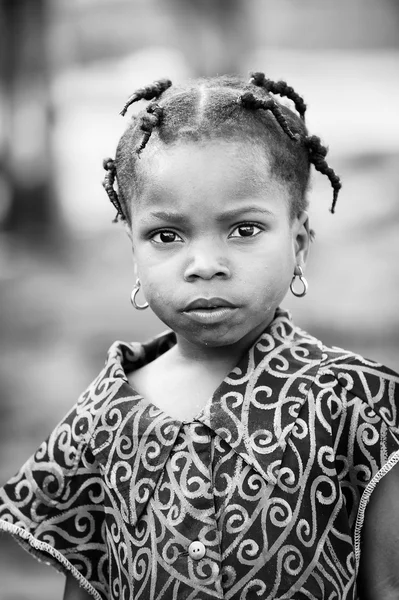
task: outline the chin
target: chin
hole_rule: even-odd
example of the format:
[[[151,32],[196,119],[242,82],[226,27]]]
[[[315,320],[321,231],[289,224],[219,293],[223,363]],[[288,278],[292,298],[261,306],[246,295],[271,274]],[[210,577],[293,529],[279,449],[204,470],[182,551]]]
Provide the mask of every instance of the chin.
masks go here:
[[[233,345],[240,340],[228,340],[220,339],[220,337],[219,337],[215,339],[210,339],[198,340],[197,338],[196,342],[206,346],[210,348],[224,347]]]
[[[234,331],[230,327],[227,331],[222,331],[218,328],[214,328],[213,330],[210,329],[192,332],[192,336],[187,330],[181,333],[184,337],[197,345],[205,346],[211,348],[224,347],[233,345],[239,342],[246,336],[247,332]]]

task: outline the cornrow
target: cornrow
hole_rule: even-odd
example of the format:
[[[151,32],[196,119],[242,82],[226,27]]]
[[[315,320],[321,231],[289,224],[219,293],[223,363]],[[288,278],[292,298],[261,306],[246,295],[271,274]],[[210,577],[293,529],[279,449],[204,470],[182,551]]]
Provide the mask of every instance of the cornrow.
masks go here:
[[[151,85],[140,88],[133,93],[128,99],[125,104],[120,113],[123,117],[126,114],[127,110],[131,104],[142,99],[149,100],[160,97],[164,91],[170,87],[173,83],[168,79],[162,79],[154,81]]]
[[[116,176],[116,169],[114,160],[110,158],[103,159],[103,168],[107,171],[102,184],[107,193],[110,200],[116,209],[117,213],[113,221],[113,222],[117,222],[119,219],[119,217],[124,220],[125,218],[118,196],[114,188],[114,183]]]
[[[339,176],[335,172],[328,164],[325,158],[328,152],[328,149],[321,142],[320,138],[314,135],[305,137],[305,146],[307,147],[309,154],[309,160],[320,173],[324,174],[329,178],[333,191],[333,201],[331,207],[331,213],[334,213],[339,191],[342,186]]]
[[[280,108],[273,98],[260,99],[255,97],[251,92],[246,92],[240,96],[239,101],[245,108],[252,109],[260,109],[268,110],[272,113],[283,130],[292,140],[299,141],[299,135],[293,132],[290,127]]]
[[[263,73],[253,71],[250,82],[234,76],[219,76],[192,81],[182,87],[172,87],[169,79],[161,79],[148,86],[141,88],[132,94],[120,112],[124,115],[131,104],[143,98],[150,101],[147,107],[136,117],[130,121],[118,144],[114,163],[109,158],[104,163],[107,173],[104,183],[109,198],[118,212],[117,216],[131,222],[131,204],[140,194],[145,181],[138,159],[150,140],[155,127],[160,133],[153,143],[168,146],[180,141],[195,143],[199,141],[226,140],[238,141],[267,149],[271,172],[288,187],[290,198],[290,214],[291,218],[308,208],[307,192],[311,165],[328,177],[334,193],[330,212],[334,212],[341,183],[339,178],[326,161],[327,149],[316,136],[310,136],[304,121],[306,105],[302,98],[284,81],[275,82],[266,78]],[[294,103],[292,109],[279,100],[278,96],[285,97]],[[114,187],[115,176],[118,184],[116,193]]]
[[[268,92],[282,96],[287,98],[294,102],[296,110],[302,119],[304,120],[307,107],[302,97],[290,86],[286,82],[282,80],[275,82],[265,77],[264,73],[260,72],[250,72],[251,79],[250,82],[259,87],[266,89]]]
[[[142,115],[140,128],[144,133],[142,140],[136,151],[137,154],[140,154],[147,144],[148,141],[154,128],[160,124],[163,116],[163,108],[155,103],[149,104],[146,110],[147,114],[146,113]]]

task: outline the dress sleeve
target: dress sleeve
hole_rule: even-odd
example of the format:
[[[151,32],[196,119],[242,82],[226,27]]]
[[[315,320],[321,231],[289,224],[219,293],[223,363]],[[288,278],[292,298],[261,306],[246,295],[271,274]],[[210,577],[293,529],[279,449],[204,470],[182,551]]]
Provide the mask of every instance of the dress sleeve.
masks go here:
[[[39,559],[76,578],[82,587],[98,600],[107,599],[108,565],[105,538],[104,497],[104,484],[88,444],[97,418],[104,403],[120,382],[105,381],[101,374],[80,398],[78,402],[16,474],[0,490],[0,529],[11,534],[27,550]]]
[[[399,462],[399,374],[379,364],[360,357],[353,357],[350,361],[346,360],[340,365],[335,365],[332,370],[336,381],[336,396],[340,399],[334,412],[336,417],[336,462],[350,520],[353,530],[355,555],[357,566],[359,563],[361,534],[368,502],[379,481]]]

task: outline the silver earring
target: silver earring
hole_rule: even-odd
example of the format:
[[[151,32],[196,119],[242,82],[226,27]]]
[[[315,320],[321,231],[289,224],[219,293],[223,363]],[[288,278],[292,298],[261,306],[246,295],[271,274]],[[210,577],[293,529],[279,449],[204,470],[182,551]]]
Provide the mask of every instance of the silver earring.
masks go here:
[[[308,284],[306,279],[303,275],[303,268],[298,265],[297,264],[294,271],[294,275],[290,284],[290,289],[293,295],[297,297],[302,297],[306,295],[308,288]],[[300,292],[296,292],[294,288],[294,284],[295,280],[298,277],[303,287],[302,291]]]
[[[137,278],[135,284],[135,285],[131,293],[131,302],[135,309],[140,310],[145,310],[150,305],[146,302],[141,305],[136,302],[136,297],[139,292],[141,288],[141,283],[139,279],[140,278]]]

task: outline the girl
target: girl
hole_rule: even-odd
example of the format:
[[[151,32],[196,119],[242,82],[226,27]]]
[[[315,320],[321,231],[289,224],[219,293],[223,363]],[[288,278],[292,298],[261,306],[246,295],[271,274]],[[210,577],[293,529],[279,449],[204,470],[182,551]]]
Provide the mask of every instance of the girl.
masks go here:
[[[309,136],[304,121],[306,105],[287,83],[271,81],[255,72],[248,83],[238,78],[218,77],[175,88],[165,79],[134,93],[123,109],[139,99],[153,100],[139,116],[133,119],[119,142],[115,160],[106,160],[105,188],[132,240],[138,276],[131,300],[139,311],[149,306],[171,330],[146,344],[115,342],[102,372],[20,472],[1,489],[0,526],[39,558],[51,563],[66,574],[65,599],[129,600],[286,599],[399,599],[399,512],[399,420],[395,397],[399,376],[380,365],[342,349],[328,347],[293,325],[289,315],[279,307],[288,289],[301,297],[308,287],[303,274],[312,234],[306,210],[310,163],[329,178],[333,189],[333,212],[341,182],[326,161],[327,150],[316,136]]]

